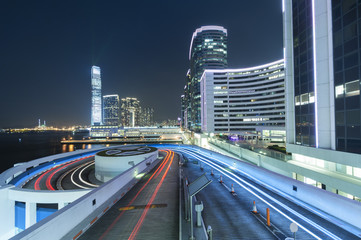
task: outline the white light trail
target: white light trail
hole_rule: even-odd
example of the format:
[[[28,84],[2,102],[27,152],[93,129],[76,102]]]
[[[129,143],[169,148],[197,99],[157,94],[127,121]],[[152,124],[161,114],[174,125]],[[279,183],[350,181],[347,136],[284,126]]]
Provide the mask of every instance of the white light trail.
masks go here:
[[[252,185],[235,174],[224,170],[223,167],[216,164],[204,158],[198,151],[199,156],[189,150],[181,150],[177,149],[176,151],[183,152],[188,154],[202,162],[216,169],[220,172],[222,172],[222,176],[226,176],[231,179],[236,183],[268,205],[278,212],[286,218],[293,222],[297,223],[302,229],[317,239],[322,239],[295,220],[284,213],[279,209],[270,203],[265,199],[250,188],[252,188],[261,194],[293,214],[300,218],[304,221],[308,223],[333,239],[338,240],[343,240],[311,220],[302,215],[269,195],[258,188]],[[231,168],[232,166],[228,164],[224,163],[223,164]],[[248,187],[244,185],[250,186]]]
[[[79,176],[80,181],[85,184],[93,187],[99,187],[99,185],[92,184],[84,180],[83,181],[82,175],[83,171],[89,167],[95,164],[95,163],[93,160],[92,162],[87,164],[89,165],[85,167],[80,171]]]
[[[74,178],[75,173],[82,167],[90,163],[86,163],[84,164],[83,164],[79,166],[75,169],[71,175],[71,182],[78,187],[84,189],[90,189],[89,187],[85,187],[76,183],[73,178]]]

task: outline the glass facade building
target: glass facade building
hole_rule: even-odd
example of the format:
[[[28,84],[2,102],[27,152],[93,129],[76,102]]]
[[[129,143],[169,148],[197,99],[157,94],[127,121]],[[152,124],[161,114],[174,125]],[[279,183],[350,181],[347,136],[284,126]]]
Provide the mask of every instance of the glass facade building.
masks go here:
[[[101,73],[100,68],[96,66],[92,66],[91,71],[91,76],[92,96],[91,119],[91,125],[94,126],[102,125],[102,105],[101,84]]]
[[[193,34],[190,46],[189,55],[190,64],[189,79],[189,85],[187,81],[187,96],[184,97],[189,101],[186,105],[190,106],[187,114],[190,119],[188,123],[188,128],[196,131],[200,131],[201,127],[200,90],[200,79],[205,69],[224,69],[228,67],[227,58],[227,30],[220,26],[204,26],[197,29]]]
[[[286,150],[292,153],[293,163],[304,166],[292,174],[297,179],[356,200],[361,200],[361,194],[359,190],[361,186],[361,101],[360,97],[361,25],[361,2],[354,0],[283,0],[284,46],[285,72],[286,122]]]
[[[116,93],[115,95],[107,95],[103,96],[103,124],[109,126],[117,126],[120,124],[119,111],[119,97]]]
[[[313,43],[312,10],[311,1],[307,0],[302,0],[300,1],[292,1],[293,23],[293,47],[294,57],[293,61],[294,67],[294,82],[295,106],[296,141],[298,144],[316,147],[315,128],[315,114],[314,87],[313,50]]]
[[[360,95],[360,77],[361,37],[361,2],[354,0],[341,1],[332,0],[332,18],[333,52],[335,103],[336,141],[336,149],[340,151],[352,152],[361,154],[361,128]]]

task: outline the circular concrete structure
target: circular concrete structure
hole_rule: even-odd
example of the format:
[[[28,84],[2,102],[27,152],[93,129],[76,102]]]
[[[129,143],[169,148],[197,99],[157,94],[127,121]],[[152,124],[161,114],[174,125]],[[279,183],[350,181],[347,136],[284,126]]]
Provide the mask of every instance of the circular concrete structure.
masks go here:
[[[143,146],[119,146],[121,147],[114,148],[96,153],[95,158],[95,176],[99,181],[105,182],[109,180],[143,161],[147,161],[152,162],[158,157],[158,149],[153,147]]]

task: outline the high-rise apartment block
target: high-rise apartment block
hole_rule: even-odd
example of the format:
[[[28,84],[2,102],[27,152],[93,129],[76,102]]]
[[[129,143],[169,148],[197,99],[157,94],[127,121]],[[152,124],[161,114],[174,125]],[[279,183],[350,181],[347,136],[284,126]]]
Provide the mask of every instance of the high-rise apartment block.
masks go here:
[[[132,127],[139,126],[141,125],[140,118],[141,111],[140,102],[135,98],[126,97],[121,99],[121,112],[120,116],[121,124],[124,127]]]
[[[201,125],[200,80],[205,69],[224,69],[228,66],[227,61],[227,30],[220,26],[204,26],[197,29],[193,34],[191,41],[189,53],[190,69],[187,74],[187,81],[185,89],[185,109],[187,109],[186,114],[188,119],[181,122],[188,122],[184,124],[191,130],[200,131]]]
[[[120,122],[120,118],[119,99],[119,95],[115,94],[116,95],[107,95],[103,96],[103,124],[109,126],[119,126]]]
[[[91,76],[92,96],[91,119],[91,125],[94,126],[102,125],[102,105],[101,84],[101,73],[100,68],[96,66],[92,66],[91,71]]]
[[[283,7],[286,81],[286,109],[287,151],[292,153],[293,158],[297,163],[307,167],[308,171],[302,174],[295,172],[294,177],[300,180],[305,180],[307,172],[307,179],[318,184],[323,188],[351,198],[361,198],[360,189],[360,184],[350,184],[348,180],[360,183],[361,177],[361,106],[360,90],[361,64],[361,20],[361,2],[353,0],[342,1],[336,0],[283,0]]]
[[[148,108],[142,108],[141,111],[141,126],[153,126],[154,124],[154,109],[152,108],[146,107]]]

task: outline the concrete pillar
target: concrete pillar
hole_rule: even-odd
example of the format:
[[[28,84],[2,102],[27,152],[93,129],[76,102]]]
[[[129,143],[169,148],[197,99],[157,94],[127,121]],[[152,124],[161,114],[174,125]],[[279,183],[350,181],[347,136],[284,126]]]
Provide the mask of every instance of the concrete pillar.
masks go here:
[[[258,164],[257,164],[260,168],[262,166],[262,162],[261,155],[258,155]]]
[[[36,223],[36,203],[28,202],[26,202],[25,207],[25,228],[27,228],[31,226]]]

